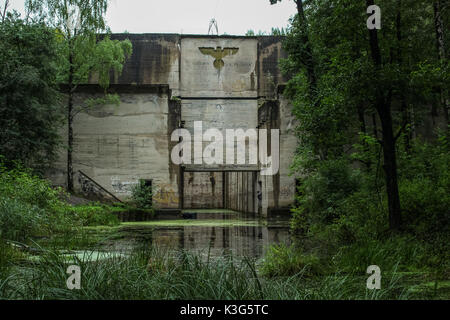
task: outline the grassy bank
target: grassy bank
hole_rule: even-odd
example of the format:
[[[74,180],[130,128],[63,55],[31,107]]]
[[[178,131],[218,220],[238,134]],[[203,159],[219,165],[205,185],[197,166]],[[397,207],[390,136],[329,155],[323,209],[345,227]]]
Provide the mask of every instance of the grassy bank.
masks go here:
[[[265,277],[261,275],[261,266],[248,259],[237,260],[230,256],[212,260],[206,260],[185,252],[170,253],[153,248],[142,248],[127,256],[96,255],[93,260],[91,254],[87,253],[83,256],[77,255],[72,258],[82,269],[81,290],[70,290],[66,288],[68,259],[66,255],[59,255],[52,251],[45,251],[40,260],[26,263],[19,263],[20,257],[11,260],[7,268],[0,272],[0,298],[5,299],[407,299],[416,298],[420,299],[446,297],[434,295],[433,286],[417,285],[422,279],[416,274],[412,275],[389,272],[383,275],[383,285],[381,290],[366,290],[366,276],[337,273],[312,277],[306,267],[292,276]],[[438,289],[439,295],[444,290]]]

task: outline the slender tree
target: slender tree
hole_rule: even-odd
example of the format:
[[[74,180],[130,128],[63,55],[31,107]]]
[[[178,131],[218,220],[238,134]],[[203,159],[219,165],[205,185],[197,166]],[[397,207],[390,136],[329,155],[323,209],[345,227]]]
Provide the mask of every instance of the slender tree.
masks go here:
[[[26,5],[28,12],[38,19],[42,20],[56,29],[60,37],[62,57],[61,62],[61,82],[67,85],[67,112],[68,134],[67,167],[67,191],[73,191],[74,184],[73,175],[73,122],[75,114],[74,109],[74,94],[79,84],[88,82],[89,75],[94,73],[99,75],[99,83],[105,90],[105,94],[110,81],[110,71],[121,72],[126,58],[130,55],[132,50],[130,41],[111,41],[109,36],[99,35],[101,32],[109,32],[104,19],[108,4],[108,0],[27,0]]]
[[[436,36],[436,40],[438,55],[440,61],[443,65],[446,60],[446,50],[445,39],[444,30],[445,32],[444,24],[442,16],[443,10],[442,0],[434,0],[433,5],[434,17],[434,21]],[[447,90],[441,87],[439,89],[440,93],[440,97],[441,103],[447,123],[449,123],[448,108],[449,110],[450,103]]]
[[[400,200],[398,188],[398,179],[396,153],[396,137],[394,136],[392,115],[391,108],[392,89],[384,90],[377,80],[376,96],[374,104],[380,120],[382,129],[382,145],[384,161],[383,167],[385,172],[386,187],[388,199],[389,219],[390,228],[397,231],[401,225],[401,213]],[[377,78],[381,72],[382,66],[382,58],[379,43],[377,29],[369,29],[369,41],[372,61],[375,69],[374,72]],[[375,4],[373,0],[365,0],[368,7]]]

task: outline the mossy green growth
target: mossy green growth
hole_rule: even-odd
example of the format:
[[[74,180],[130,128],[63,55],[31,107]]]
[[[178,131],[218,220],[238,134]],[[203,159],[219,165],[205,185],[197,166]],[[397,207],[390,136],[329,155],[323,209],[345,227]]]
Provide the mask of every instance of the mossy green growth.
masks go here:
[[[71,207],[68,214],[73,214],[77,220],[78,218],[83,226],[91,226],[102,225],[113,226],[119,224],[119,220],[116,214],[112,213],[119,208],[117,208],[110,206],[98,204],[92,205],[87,205]]]

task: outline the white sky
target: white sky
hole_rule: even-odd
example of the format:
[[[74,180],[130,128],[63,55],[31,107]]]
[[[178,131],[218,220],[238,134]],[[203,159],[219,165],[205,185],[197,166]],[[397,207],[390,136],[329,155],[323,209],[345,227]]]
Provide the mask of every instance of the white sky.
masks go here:
[[[275,5],[270,5],[269,0],[111,0],[106,17],[109,26],[114,34],[126,31],[133,33],[172,33],[195,34],[207,34],[210,20],[214,17],[218,22],[219,34],[226,33],[230,35],[243,35],[249,30],[270,32],[272,27],[282,28],[288,26],[288,19],[295,14],[296,10],[294,2],[290,0],[285,0]],[[24,0],[10,0],[10,10],[15,9],[22,13],[24,12]],[[0,0],[0,5],[4,5],[4,0]]]

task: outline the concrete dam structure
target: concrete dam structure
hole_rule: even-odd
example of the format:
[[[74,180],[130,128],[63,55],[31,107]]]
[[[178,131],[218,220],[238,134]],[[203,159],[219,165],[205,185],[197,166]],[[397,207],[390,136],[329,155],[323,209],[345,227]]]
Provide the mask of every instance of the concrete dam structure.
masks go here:
[[[124,201],[130,197],[132,186],[143,181],[152,187],[153,193],[152,203],[157,210],[173,210],[197,208],[210,209],[224,208],[244,212],[257,213],[265,216],[282,212],[289,212],[289,207],[295,202],[296,178],[290,175],[290,167],[297,144],[294,133],[295,120],[291,113],[291,106],[281,93],[285,80],[279,70],[278,61],[285,56],[281,47],[282,38],[274,36],[247,37],[239,36],[214,36],[163,34],[113,34],[111,38],[120,40],[129,39],[133,45],[133,54],[126,62],[121,75],[111,75],[113,80],[109,90],[120,95],[120,105],[99,105],[79,112],[73,121],[74,137],[73,162],[75,177],[75,190],[88,196],[115,197]],[[213,128],[218,129],[225,138],[227,129],[268,129],[270,142],[271,129],[279,129],[279,147],[280,161],[277,175],[261,175],[261,164],[248,163],[251,150],[246,148],[246,164],[200,164],[193,161],[189,164],[175,164],[171,159],[171,151],[181,141],[172,141],[171,136],[174,131],[181,128],[188,130],[194,137],[195,122],[201,122],[203,131]],[[78,87],[75,99],[75,108],[82,108],[87,98],[102,95],[102,91],[96,83],[96,77],[92,74],[89,83]],[[66,185],[66,151],[62,150],[58,163],[48,175],[56,185]]]

